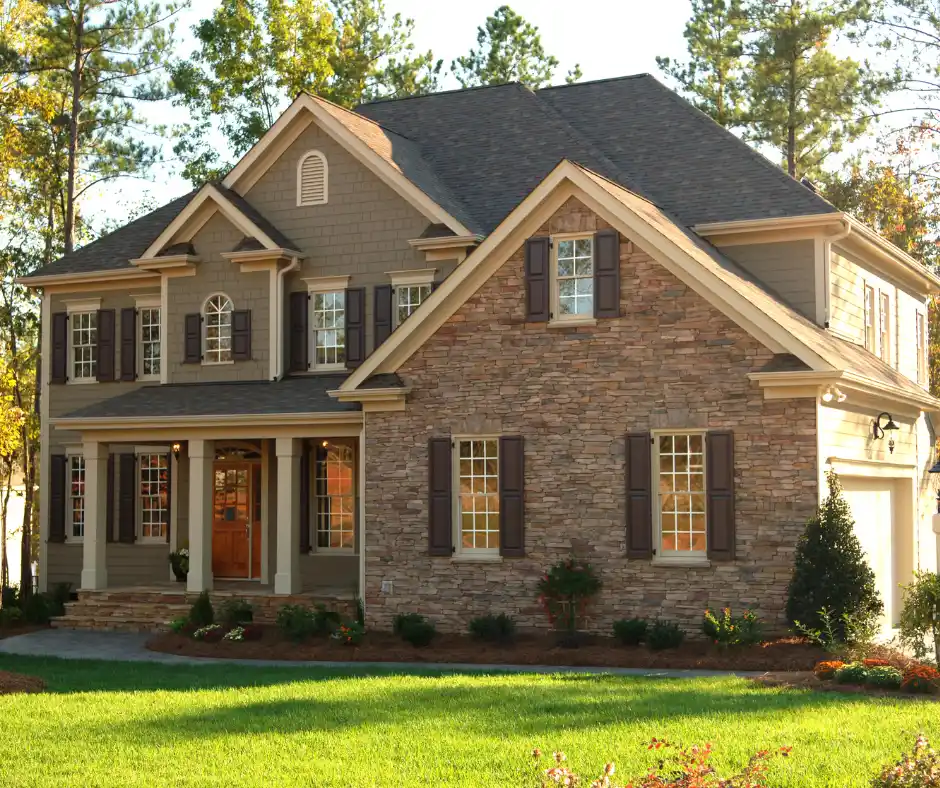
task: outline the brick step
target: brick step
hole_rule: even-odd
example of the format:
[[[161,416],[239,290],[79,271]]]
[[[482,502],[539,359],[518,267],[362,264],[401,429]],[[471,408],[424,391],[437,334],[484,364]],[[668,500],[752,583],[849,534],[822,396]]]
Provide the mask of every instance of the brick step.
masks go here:
[[[60,629],[106,631],[145,632],[158,632],[166,629],[166,625],[148,620],[130,619],[101,621],[88,619],[81,617],[62,616],[51,620],[51,628]]]

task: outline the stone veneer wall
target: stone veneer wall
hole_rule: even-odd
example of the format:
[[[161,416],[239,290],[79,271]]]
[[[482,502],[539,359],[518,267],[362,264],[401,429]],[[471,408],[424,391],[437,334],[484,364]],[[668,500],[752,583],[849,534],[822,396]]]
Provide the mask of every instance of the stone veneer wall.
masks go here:
[[[444,630],[464,631],[471,616],[507,611],[524,627],[547,627],[546,619],[535,598],[535,583],[549,565],[573,553],[592,561],[602,576],[603,589],[593,608],[590,628],[608,632],[613,620],[637,615],[674,619],[691,631],[698,630],[705,606],[754,607],[771,625],[781,625],[795,543],[817,500],[815,401],[808,399],[766,401],[746,375],[766,364],[773,354],[626,239],[621,237],[621,317],[589,327],[561,329],[524,321],[523,249],[519,250],[399,371],[412,388],[406,411],[366,414],[366,607],[369,626],[388,629],[396,612],[416,611],[429,616]],[[625,558],[624,434],[663,427],[733,429],[735,437],[737,560],[704,568],[668,567]],[[519,434],[525,437],[526,557],[491,563],[464,563],[427,555],[428,437],[477,433]],[[537,234],[600,229],[609,225],[572,198]],[[392,593],[381,593],[382,580],[392,581]]]

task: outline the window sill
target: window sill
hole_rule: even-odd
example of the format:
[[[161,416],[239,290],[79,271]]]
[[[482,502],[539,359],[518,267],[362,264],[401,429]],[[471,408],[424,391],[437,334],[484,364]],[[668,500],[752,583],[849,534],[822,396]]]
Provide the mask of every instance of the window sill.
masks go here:
[[[499,563],[503,562],[503,557],[498,554],[484,554],[476,555],[465,553],[456,553],[452,556],[451,561],[457,563]]]
[[[160,382],[162,376],[158,375],[146,375],[148,376],[139,375],[134,382],[142,383],[149,382]]]
[[[347,371],[345,364],[337,364],[335,365],[328,365],[312,367],[307,371],[311,373],[332,373],[344,371]]]
[[[60,544],[69,545],[75,545],[80,546],[84,544],[84,538],[71,537],[73,538],[66,538],[63,542],[59,542]]]
[[[96,378],[91,377],[89,378],[67,378],[67,385],[80,385],[95,384],[99,382]]]
[[[205,360],[201,361],[201,366],[223,366],[232,365],[236,362],[234,360],[220,361],[206,361]]]
[[[562,329],[582,327],[595,327],[599,321],[595,318],[580,318],[578,319],[548,321],[547,327],[551,329]]]
[[[355,557],[359,555],[353,549],[345,549],[339,548],[337,549],[323,548],[313,549],[308,553],[309,556],[316,557],[334,557],[338,556]]]
[[[162,538],[138,538],[133,544],[144,546],[169,548],[169,544],[164,537]]]
[[[707,568],[711,567],[711,561],[706,557],[655,557],[649,562],[653,566],[664,566],[684,568]]]

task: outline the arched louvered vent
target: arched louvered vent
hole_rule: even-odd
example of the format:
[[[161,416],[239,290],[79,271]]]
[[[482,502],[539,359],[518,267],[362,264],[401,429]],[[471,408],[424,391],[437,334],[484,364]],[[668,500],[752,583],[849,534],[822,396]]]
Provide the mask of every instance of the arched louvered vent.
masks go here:
[[[325,156],[318,151],[312,151],[305,154],[300,160],[298,167],[297,201],[299,206],[306,206],[326,204],[328,195],[328,168]]]

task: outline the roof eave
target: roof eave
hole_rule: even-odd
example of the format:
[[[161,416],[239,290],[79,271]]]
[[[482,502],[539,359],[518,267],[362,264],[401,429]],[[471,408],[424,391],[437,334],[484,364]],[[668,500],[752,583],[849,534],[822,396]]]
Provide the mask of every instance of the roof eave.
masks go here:
[[[117,431],[137,427],[184,428],[234,425],[255,426],[289,426],[341,422],[362,422],[362,411],[350,411],[291,413],[199,415],[107,417],[62,417],[50,419],[50,424],[60,429],[73,430]]]

